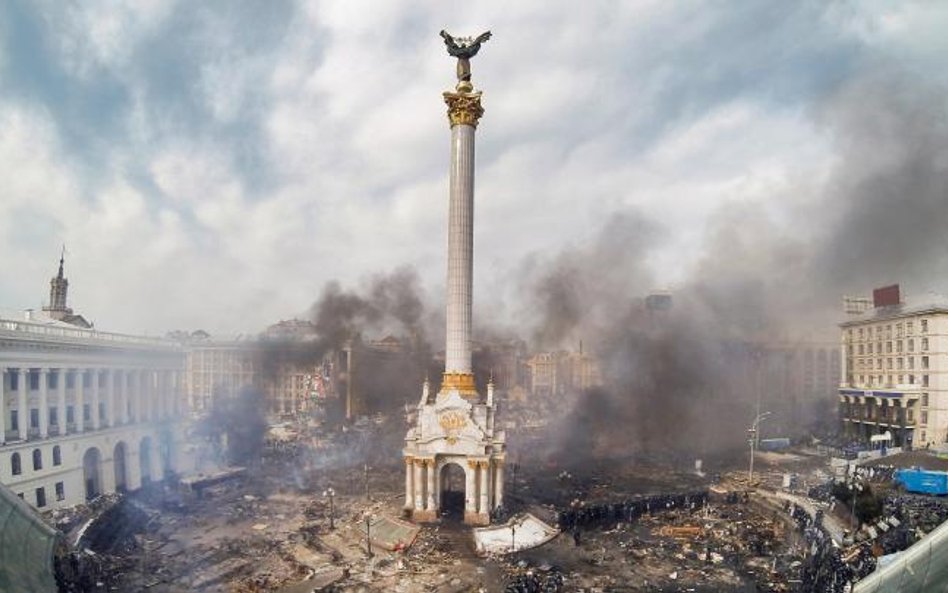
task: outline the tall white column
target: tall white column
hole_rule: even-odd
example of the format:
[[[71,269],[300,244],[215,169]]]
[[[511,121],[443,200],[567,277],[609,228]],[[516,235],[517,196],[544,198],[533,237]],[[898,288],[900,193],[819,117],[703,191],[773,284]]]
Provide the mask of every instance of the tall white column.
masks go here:
[[[495,508],[503,505],[504,477],[504,465],[503,461],[499,460],[494,464],[495,472],[494,505]]]
[[[6,390],[5,383],[7,371],[6,367],[0,366],[0,446],[6,443],[6,420],[8,413],[8,409],[6,403]]]
[[[475,514],[477,501],[476,482],[477,462],[469,460],[465,472],[465,514]]]
[[[84,397],[84,385],[85,369],[75,369],[74,374],[74,413],[76,432],[83,433],[85,428],[84,413],[85,400]]]
[[[414,508],[421,511],[424,507],[423,492],[423,478],[422,473],[423,463],[421,459],[414,459]]]
[[[448,247],[445,373],[471,373],[472,276],[473,268],[473,210],[474,126],[458,124],[452,126]]]
[[[67,433],[67,412],[66,393],[67,369],[59,368],[57,371],[57,415],[58,435],[64,435]]]
[[[49,415],[48,396],[48,390],[49,368],[41,368],[39,371],[39,403],[38,408],[40,438],[48,438]]]
[[[93,430],[98,430],[101,424],[100,417],[100,405],[101,401],[100,392],[100,369],[92,369],[90,378],[92,391],[91,418],[92,426]]]
[[[427,476],[427,509],[432,512],[435,508],[435,459],[425,460]]]
[[[109,427],[115,426],[115,376],[117,371],[114,369],[107,369],[106,374],[106,422]]]
[[[412,477],[413,460],[409,457],[405,457],[405,508],[413,508],[413,500]]]
[[[143,395],[144,375],[143,371],[139,369],[132,370],[133,376],[132,407],[133,415],[133,422],[137,423],[143,421]]]
[[[131,371],[128,369],[122,369],[121,384],[122,385],[120,401],[120,417],[123,424],[129,424],[131,416],[130,412],[132,381]]]
[[[18,426],[18,438],[24,440],[28,439],[30,418],[28,403],[28,398],[29,382],[28,369],[20,367],[18,379],[18,410],[17,414]]]
[[[489,463],[490,462],[484,461],[478,463],[479,469],[480,482],[479,485],[479,512],[483,514],[489,512],[488,503],[488,499],[490,484]]]

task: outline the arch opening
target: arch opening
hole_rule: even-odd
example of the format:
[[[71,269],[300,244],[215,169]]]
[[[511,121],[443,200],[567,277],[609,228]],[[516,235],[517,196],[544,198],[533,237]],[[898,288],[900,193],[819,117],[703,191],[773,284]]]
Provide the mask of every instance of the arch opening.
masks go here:
[[[86,496],[86,500],[91,500],[101,493],[101,458],[99,450],[95,447],[91,447],[85,453],[83,457],[83,473]]]
[[[466,476],[465,471],[458,463],[448,462],[442,467],[439,478],[440,486],[440,508],[441,514],[447,521],[463,521],[465,506],[465,486]]]
[[[119,441],[115,447],[113,456],[114,466],[115,487],[117,492],[127,492],[127,449],[126,445],[123,441]]]

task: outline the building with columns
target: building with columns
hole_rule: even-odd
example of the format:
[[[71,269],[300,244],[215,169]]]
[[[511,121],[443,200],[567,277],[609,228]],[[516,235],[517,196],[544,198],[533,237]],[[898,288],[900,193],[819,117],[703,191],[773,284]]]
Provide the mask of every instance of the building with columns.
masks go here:
[[[40,509],[69,506],[103,493],[136,489],[150,480],[161,480],[166,473],[187,469],[182,422],[186,409],[182,397],[184,354],[178,345],[163,339],[104,332],[29,312],[21,319],[0,315],[0,481],[29,503]],[[65,288],[60,303],[65,308]]]
[[[841,432],[851,438],[868,442],[873,435],[890,433],[892,445],[920,447],[948,444],[948,302],[902,302],[896,286],[876,291],[873,307],[861,312],[852,312],[850,318],[841,324],[841,380],[838,393],[839,416]]]
[[[451,133],[451,156],[449,202],[445,369],[437,396],[432,397],[428,380],[424,382],[415,425],[408,432],[403,452],[405,463],[405,510],[417,521],[434,521],[453,510],[462,511],[465,524],[488,525],[492,511],[503,504],[505,441],[504,431],[495,428],[496,407],[493,382],[488,385],[485,399],[477,392],[472,365],[472,300],[474,169],[474,133],[483,111],[480,94],[470,82],[470,59],[490,36],[489,31],[476,39],[454,38],[442,31],[450,55],[458,58],[458,83],[454,91],[444,93]]]

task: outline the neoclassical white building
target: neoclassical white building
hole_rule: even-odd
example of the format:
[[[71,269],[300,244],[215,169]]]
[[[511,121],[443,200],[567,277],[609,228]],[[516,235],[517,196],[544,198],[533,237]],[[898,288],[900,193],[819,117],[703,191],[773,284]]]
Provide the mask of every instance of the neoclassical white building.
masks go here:
[[[68,506],[84,501],[99,493],[138,489],[145,481],[162,479],[166,472],[187,470],[182,421],[187,411],[182,399],[183,389],[184,354],[179,345],[163,339],[98,331],[85,322],[76,325],[56,316],[56,310],[65,308],[65,283],[61,263],[59,277],[53,279],[51,305],[38,314],[29,311],[18,320],[9,314],[0,318],[0,481],[26,501],[40,509]]]

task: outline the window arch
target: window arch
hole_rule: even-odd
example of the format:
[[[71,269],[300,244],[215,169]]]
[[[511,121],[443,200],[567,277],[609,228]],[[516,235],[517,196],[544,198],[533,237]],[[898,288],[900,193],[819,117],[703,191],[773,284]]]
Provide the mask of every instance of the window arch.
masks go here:
[[[61,449],[59,445],[55,445],[52,451],[53,465],[58,466],[62,464],[61,453]]]
[[[19,475],[22,473],[20,453],[16,452],[11,455],[11,465],[12,475]]]
[[[41,450],[38,448],[33,450],[32,454],[33,470],[42,470],[42,455]]]

